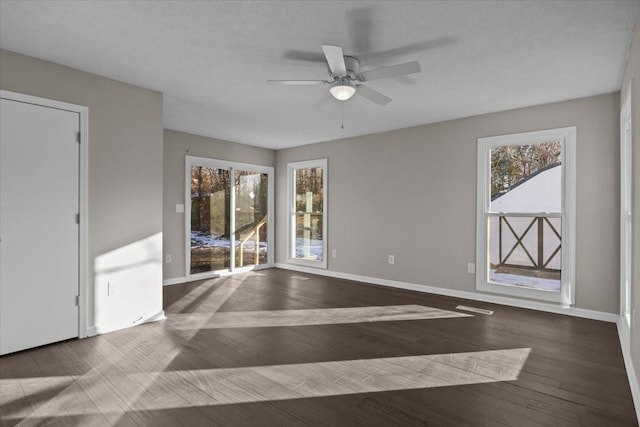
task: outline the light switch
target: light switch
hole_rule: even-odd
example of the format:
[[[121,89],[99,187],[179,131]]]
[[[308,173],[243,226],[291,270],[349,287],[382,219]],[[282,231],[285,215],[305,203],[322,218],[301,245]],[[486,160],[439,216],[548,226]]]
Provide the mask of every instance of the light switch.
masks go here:
[[[176,204],[176,213],[184,213],[184,204]]]

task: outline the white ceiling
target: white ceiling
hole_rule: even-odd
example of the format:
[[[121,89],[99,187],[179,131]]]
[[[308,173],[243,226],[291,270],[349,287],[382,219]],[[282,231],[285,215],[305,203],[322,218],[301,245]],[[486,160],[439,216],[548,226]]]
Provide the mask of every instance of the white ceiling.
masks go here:
[[[633,28],[640,6],[639,1],[531,1],[317,2],[92,1],[0,1],[0,47],[155,90],[164,92],[164,124],[166,128],[275,149],[384,131],[486,113],[611,92],[619,89]],[[383,108],[357,96],[344,103],[331,98],[326,86],[267,86],[266,79],[328,79],[326,67],[321,61],[321,44],[335,44],[361,60],[361,71],[416,60],[421,64],[423,73],[366,83],[394,100]],[[339,126],[344,113],[344,130]]]

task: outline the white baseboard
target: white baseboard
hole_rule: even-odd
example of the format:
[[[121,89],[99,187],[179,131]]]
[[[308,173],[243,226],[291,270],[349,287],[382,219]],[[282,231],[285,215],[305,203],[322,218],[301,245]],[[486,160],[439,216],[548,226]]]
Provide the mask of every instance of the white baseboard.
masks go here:
[[[630,343],[630,332],[627,326],[623,322],[621,318],[617,323],[618,332],[625,366],[630,387],[635,408],[637,420],[640,420],[640,388],[637,375],[634,368],[629,345]]]
[[[163,280],[163,286],[168,286],[178,284],[186,283],[187,281],[188,280],[184,277],[180,277],[176,278],[172,278]]]
[[[229,271],[207,272],[191,275],[189,278],[183,277],[172,278],[163,280],[163,286],[167,286],[195,281],[199,280],[212,279],[244,273],[252,271],[258,271],[266,269],[273,268],[275,264],[262,264],[258,266],[238,267],[233,272]]]
[[[281,263],[276,263],[274,267],[278,268],[337,278],[356,281],[366,283],[435,294],[504,305],[535,310],[615,323],[619,322],[617,314],[572,307],[564,307],[553,304],[487,294],[456,290],[441,287],[395,281],[351,274],[305,267]]]
[[[98,328],[94,325],[92,325],[87,328],[87,337],[91,337],[96,335],[98,334],[97,329]]]
[[[164,310],[162,310],[150,317],[139,322],[140,323],[135,323],[130,325],[126,325],[114,328],[106,329],[99,326],[93,326],[89,327],[90,335],[88,332],[88,336],[93,336],[107,333],[116,331],[143,324],[148,323],[154,322],[166,319],[165,315]]]
[[[141,324],[146,323],[157,322],[155,321],[165,320],[166,318],[166,316],[164,310],[162,310],[160,311],[154,315],[140,323]]]

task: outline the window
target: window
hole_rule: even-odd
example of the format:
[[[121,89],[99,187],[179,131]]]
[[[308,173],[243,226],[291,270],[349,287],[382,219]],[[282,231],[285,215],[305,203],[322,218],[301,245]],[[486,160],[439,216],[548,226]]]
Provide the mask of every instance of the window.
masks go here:
[[[633,206],[632,197],[633,188],[632,163],[632,125],[631,102],[631,87],[630,87],[621,112],[620,132],[621,180],[621,264],[620,280],[621,294],[621,303],[620,312],[623,323],[628,331],[631,321],[631,292],[633,256],[633,250],[632,241],[633,237],[632,230],[632,210]]]
[[[228,162],[190,156],[186,156],[186,208],[185,223],[187,239],[186,244],[186,274],[187,278],[208,277],[227,272],[243,271],[256,268],[270,267],[273,263],[273,234],[271,221],[273,185],[273,168],[261,166]]]
[[[574,271],[575,201],[575,127],[478,139],[477,218],[477,267],[476,286],[478,290],[556,302],[568,305],[573,304],[575,290],[573,284]]]
[[[327,159],[315,160],[288,164],[288,197],[290,214],[288,226],[289,232],[288,257],[289,262],[299,264],[323,268],[327,267],[326,255],[327,251],[326,233],[327,221],[325,216],[327,205],[327,184],[326,179]]]

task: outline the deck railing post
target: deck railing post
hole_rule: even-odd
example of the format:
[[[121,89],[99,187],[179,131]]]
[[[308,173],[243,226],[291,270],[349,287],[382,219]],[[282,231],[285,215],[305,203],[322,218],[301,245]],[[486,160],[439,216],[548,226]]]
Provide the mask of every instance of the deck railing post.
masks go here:
[[[259,265],[259,237],[260,229],[262,225],[262,223],[261,223],[256,227],[255,231],[255,235],[254,256],[254,265]]]
[[[538,227],[538,262],[536,267],[541,270],[544,265],[544,217],[537,217]]]
[[[502,254],[503,253],[502,248],[503,241],[502,234],[502,226],[504,215],[503,217],[502,215],[498,217],[499,221],[499,264],[501,264],[504,262]]]

